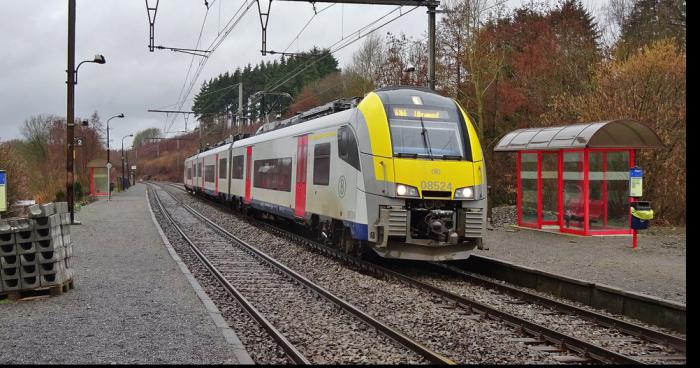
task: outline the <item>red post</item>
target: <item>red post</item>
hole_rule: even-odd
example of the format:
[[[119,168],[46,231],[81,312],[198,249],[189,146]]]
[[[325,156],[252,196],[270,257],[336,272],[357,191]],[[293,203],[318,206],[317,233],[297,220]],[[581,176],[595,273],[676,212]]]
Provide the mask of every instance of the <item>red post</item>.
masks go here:
[[[519,150],[517,153],[516,165],[517,179],[517,221],[519,226],[522,226],[521,205],[522,198],[521,179],[521,158],[522,154]]]
[[[635,228],[633,231],[633,249],[637,250],[637,231]]]

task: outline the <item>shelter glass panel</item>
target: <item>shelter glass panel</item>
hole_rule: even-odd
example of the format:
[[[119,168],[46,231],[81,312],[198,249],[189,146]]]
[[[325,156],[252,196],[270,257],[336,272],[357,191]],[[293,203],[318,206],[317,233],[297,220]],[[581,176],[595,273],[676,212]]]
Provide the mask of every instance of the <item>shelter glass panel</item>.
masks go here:
[[[521,221],[524,223],[533,224],[537,224],[538,217],[537,214],[538,206],[537,163],[538,157],[537,153],[522,153],[521,156],[520,168],[521,188]]]
[[[605,153],[597,151],[590,151],[589,156],[589,222],[591,230],[598,228],[604,228],[605,220],[604,212],[605,202],[604,173],[604,165],[603,161]]]
[[[604,215],[602,223],[596,224],[590,229],[594,230],[626,230],[630,228],[629,211],[629,179],[630,157],[629,151],[608,151],[602,153],[602,158],[604,165],[603,175],[591,173],[589,179],[592,184],[594,180],[600,181],[603,189],[604,205]]]
[[[107,170],[100,168],[94,168],[93,171],[94,188],[96,192],[104,193],[108,193],[107,180]]]
[[[563,227],[569,229],[582,230],[584,226],[584,209],[585,205],[584,194],[584,151],[577,152],[563,152],[563,196],[564,220]]]
[[[542,189],[541,193],[542,213],[542,221],[545,222],[556,223],[558,219],[558,153],[543,152],[541,155],[541,171]]]

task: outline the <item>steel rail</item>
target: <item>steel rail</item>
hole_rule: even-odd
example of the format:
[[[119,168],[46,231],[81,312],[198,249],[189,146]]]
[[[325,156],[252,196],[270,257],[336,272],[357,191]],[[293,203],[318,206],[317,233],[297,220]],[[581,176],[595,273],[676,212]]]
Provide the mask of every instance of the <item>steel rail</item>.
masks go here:
[[[345,310],[367,324],[375,328],[380,332],[423,357],[432,364],[446,364],[453,365],[457,363],[433,351],[399,331],[391,327],[363,312],[351,304],[339,298],[325,289],[256,248],[226,230],[216,223],[200,213],[188,205],[177,199],[171,194],[167,192],[183,208],[206,223],[225,236],[233,240],[244,247],[264,261],[303,284],[309,289]]]
[[[541,295],[506,284],[499,283],[483,276],[468,271],[453,265],[442,263],[430,262],[433,266],[438,267],[458,275],[470,282],[488,288],[494,289],[512,296],[563,312],[576,314],[585,319],[608,328],[614,328],[626,334],[642,340],[646,340],[661,344],[666,344],[683,353],[687,353],[687,343],[685,338],[679,337],[637,324],[583,308],[558,300]],[[186,192],[187,192],[183,187],[172,184],[169,185]]]
[[[348,255],[343,252],[309,240],[298,235],[262,222],[257,222],[268,230],[304,243],[316,249],[356,265],[362,269],[375,275],[386,278],[391,278],[415,288],[422,289],[430,293],[451,301],[456,305],[470,312],[476,312],[484,317],[503,322],[523,333],[548,342],[557,346],[580,354],[591,359],[608,364],[645,364],[633,358],[604,348],[589,342],[559,332],[496,309],[481,303],[433,286],[370,262],[363,261],[355,257]]]
[[[255,319],[270,335],[282,348],[290,359],[297,364],[311,364],[311,362],[301,353],[296,349],[296,347],[259,312],[246,297],[241,294],[209,260],[198,248],[175,221],[162,203],[157,191],[151,190],[154,195],[155,201],[163,215],[179,233],[183,239],[191,248],[199,259],[207,268],[211,274],[215,276],[231,295],[235,297],[251,317]]]
[[[270,231],[303,243],[334,257],[358,266],[365,270],[380,276],[390,277],[414,287],[420,288],[447,299],[468,310],[475,310],[484,316],[500,320],[530,335],[543,338],[552,343],[604,363],[643,364],[643,362],[583,340],[573,337],[498,310],[475,301],[441,289],[373,263],[366,262],[348,255],[341,251],[313,241],[299,235],[261,221],[246,219]],[[504,285],[492,283],[497,286],[503,286],[502,291],[508,291],[532,302],[574,313],[584,318],[593,318],[595,322],[607,327],[614,328],[637,338],[645,338],[651,341],[667,344],[685,353],[685,340],[677,337],[577,307]],[[187,192],[182,186],[168,184],[178,189]],[[216,202],[209,201],[229,210],[230,209]],[[480,281],[478,276],[474,281]],[[447,270],[453,266],[446,266]],[[491,281],[487,279],[484,283]]]
[[[432,265],[449,271],[461,277],[471,283],[477,284],[484,287],[497,290],[515,297],[542,305],[563,312],[576,314],[586,319],[605,327],[618,329],[622,332],[640,339],[645,339],[657,343],[666,344],[681,352],[686,353],[686,339],[672,335],[627,321],[612,317],[544,296],[525,290],[520,289],[509,285],[500,283],[479,275],[475,274],[454,266],[442,263],[431,263]]]

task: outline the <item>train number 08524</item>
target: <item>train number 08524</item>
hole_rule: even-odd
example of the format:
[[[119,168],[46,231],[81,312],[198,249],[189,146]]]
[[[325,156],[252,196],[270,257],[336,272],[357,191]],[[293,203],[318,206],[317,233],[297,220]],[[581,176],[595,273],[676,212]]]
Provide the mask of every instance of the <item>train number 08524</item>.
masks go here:
[[[452,185],[450,182],[434,181],[421,181],[421,189],[424,190],[452,190]]]

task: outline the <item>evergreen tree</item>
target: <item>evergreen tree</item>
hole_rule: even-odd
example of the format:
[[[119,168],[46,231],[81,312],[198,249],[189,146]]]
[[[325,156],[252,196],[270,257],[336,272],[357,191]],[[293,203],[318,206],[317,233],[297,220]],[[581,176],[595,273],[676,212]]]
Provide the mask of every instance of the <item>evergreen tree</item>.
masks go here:
[[[620,37],[618,41],[616,53],[619,58],[625,58],[658,40],[675,38],[676,43],[682,50],[686,50],[686,0],[637,0],[634,5],[628,17],[623,20]]]

